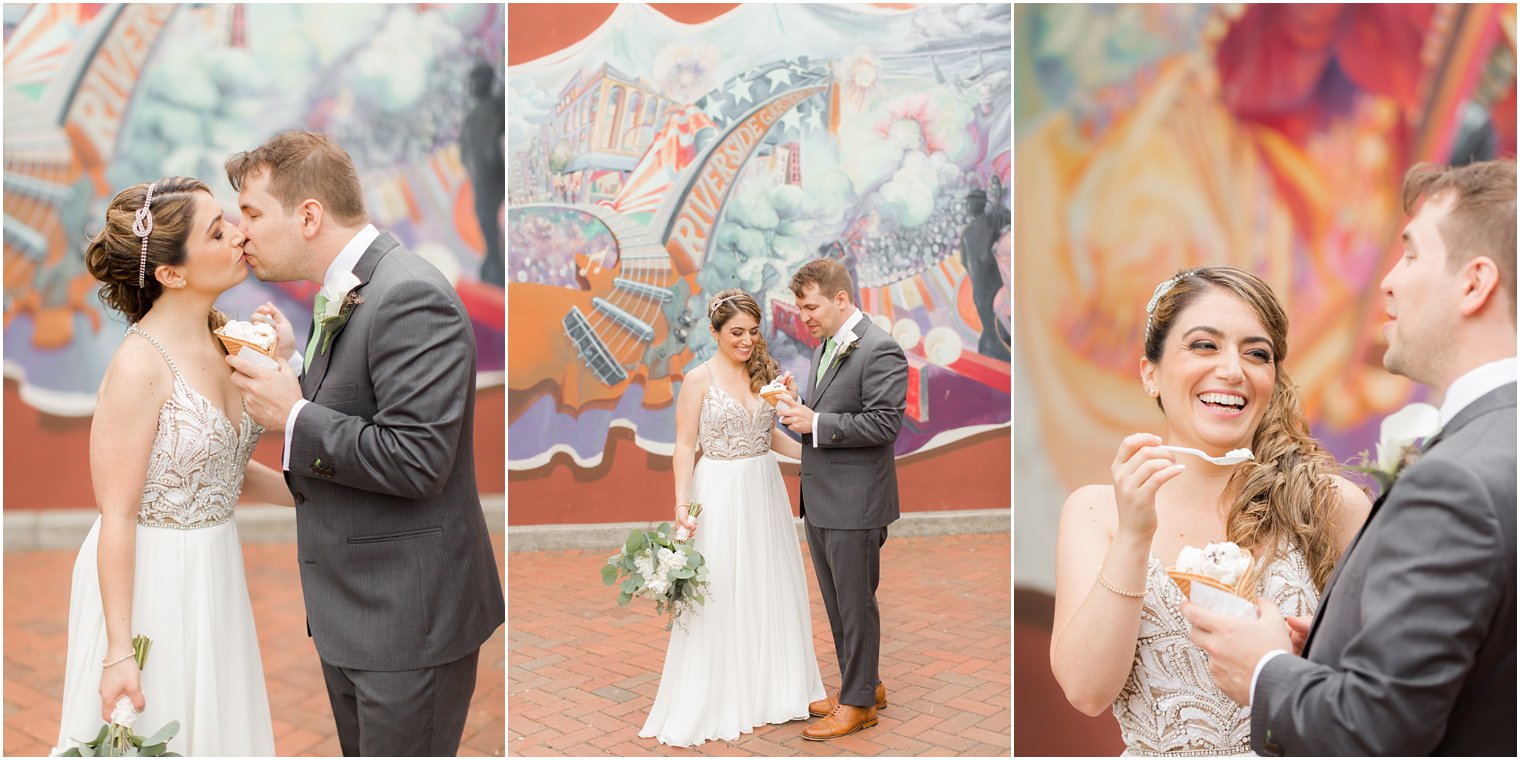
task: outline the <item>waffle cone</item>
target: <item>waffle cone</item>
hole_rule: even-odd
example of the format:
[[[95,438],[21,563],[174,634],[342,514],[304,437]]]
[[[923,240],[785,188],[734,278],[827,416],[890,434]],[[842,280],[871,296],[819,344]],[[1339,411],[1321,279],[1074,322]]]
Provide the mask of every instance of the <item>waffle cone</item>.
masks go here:
[[[1166,571],[1168,576],[1177,584],[1185,597],[1191,597],[1191,584],[1197,582],[1206,585],[1233,595],[1240,596],[1236,588],[1222,583],[1216,580],[1200,574],[1190,573],[1168,568]]]
[[[254,343],[235,338],[229,337],[220,333],[214,333],[222,343],[229,355],[238,355],[243,348],[247,348],[262,354],[272,359],[273,357],[272,350],[267,350]]]
[[[763,390],[760,394],[763,399],[772,406],[776,406],[778,399],[784,396],[789,396],[788,392],[784,389],[772,389],[770,390]]]

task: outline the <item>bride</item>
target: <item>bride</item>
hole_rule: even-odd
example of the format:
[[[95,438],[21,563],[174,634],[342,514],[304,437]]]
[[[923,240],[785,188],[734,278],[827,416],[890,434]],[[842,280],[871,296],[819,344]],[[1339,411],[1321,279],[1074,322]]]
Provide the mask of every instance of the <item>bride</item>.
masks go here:
[[[1112,464],[1113,486],[1088,485],[1071,494],[1063,510],[1058,533],[1056,595],[1050,656],[1053,672],[1071,704],[1090,716],[1111,709],[1131,754],[1225,755],[1250,753],[1250,708],[1235,704],[1214,685],[1205,654],[1190,639],[1190,626],[1180,611],[1182,592],[1164,571],[1183,547],[1232,540],[1259,560],[1240,583],[1252,599],[1266,596],[1303,628],[1292,637],[1298,646],[1336,561],[1371,510],[1367,496],[1337,473],[1336,461],[1310,437],[1295,387],[1281,364],[1287,352],[1287,314],[1267,285],[1253,274],[1230,266],[1210,266],[1183,272],[1158,287],[1149,307],[1141,374],[1147,392],[1164,412],[1166,438],[1140,432],[1123,439]],[[1228,467],[1189,457],[1184,460],[1156,446],[1165,442],[1218,454],[1243,446],[1254,451],[1256,461]]]
[[[262,668],[233,511],[240,492],[262,502],[292,505],[282,474],[249,459],[261,430],[246,414],[212,329],[226,320],[213,306],[218,296],[247,277],[238,229],[225,221],[207,185],[192,178],[169,178],[124,189],[109,203],[104,228],[88,243],[87,270],[101,283],[101,301],[123,314],[132,325],[109,365],[99,392],[90,436],[90,471],[100,515],[82,544],[73,572],[59,751],[94,738],[122,694],[140,711],[134,730],[151,733],[175,719],[182,725],[167,749],[186,755],[274,755],[274,743]],[[271,304],[259,308],[275,323],[279,339],[275,355],[290,355],[295,344],[289,323]],[[134,635],[148,636],[153,647],[141,674],[131,656]]]
[[[684,378],[677,402],[677,431],[674,457],[676,522],[694,532],[693,546],[704,555],[711,576],[708,600],[672,631],[657,697],[640,735],[674,746],[691,746],[715,739],[732,740],[760,725],[807,718],[809,703],[826,697],[815,657],[805,577],[788,495],[772,450],[800,460],[801,445],[775,427],[776,410],[755,394],[778,374],[760,333],[761,311],[755,299],[738,288],[719,292],[707,311],[718,349],[714,356]],[[688,504],[701,503],[701,530],[689,515]],[[700,442],[704,454],[693,468],[694,448]]]

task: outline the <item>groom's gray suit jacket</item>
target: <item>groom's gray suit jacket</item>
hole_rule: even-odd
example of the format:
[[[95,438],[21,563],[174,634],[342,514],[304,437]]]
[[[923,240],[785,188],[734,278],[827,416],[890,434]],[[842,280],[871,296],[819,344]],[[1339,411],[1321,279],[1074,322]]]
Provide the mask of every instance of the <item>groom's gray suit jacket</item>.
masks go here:
[[[450,663],[475,651],[504,621],[504,597],[476,486],[473,429],[476,382],[476,349],[472,324],[454,288],[435,267],[400,245],[393,235],[383,232],[361,256],[354,270],[363,301],[336,330],[326,351],[317,350],[301,381],[303,396],[312,402],[301,410],[292,435],[287,480],[296,502],[298,557],[309,631],[322,660],[334,666],[375,671],[410,670]]]
[[[901,346],[868,318],[862,318],[853,329],[859,344],[840,359],[847,346],[841,344],[831,367],[804,402],[819,415],[819,431],[803,436],[800,475],[800,514],[816,527],[832,529],[864,529],[885,527],[900,517],[894,450],[906,405],[908,366]],[[809,380],[816,378],[823,351],[819,346],[812,358]],[[821,432],[822,436],[814,448],[814,436]]]
[[[1459,412],[1375,504],[1367,522],[1331,575],[1302,658],[1279,654],[1262,668],[1253,698],[1251,731],[1253,748],[1263,755],[1515,755],[1516,679],[1516,384],[1510,383],[1486,394]]]

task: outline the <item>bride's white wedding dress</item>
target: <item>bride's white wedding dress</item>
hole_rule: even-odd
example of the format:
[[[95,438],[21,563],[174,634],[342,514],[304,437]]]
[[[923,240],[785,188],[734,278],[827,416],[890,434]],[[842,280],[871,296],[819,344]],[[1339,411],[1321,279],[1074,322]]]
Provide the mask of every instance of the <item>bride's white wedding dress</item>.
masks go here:
[[[129,331],[149,340],[163,354],[175,376],[171,395],[161,408],[137,520],[131,632],[153,640],[140,682],[146,705],[132,729],[144,738],[174,719],[182,726],[167,749],[188,756],[274,756],[274,741],[262,667],[233,510],[243,484],[244,470],[262,429],[244,412],[236,427],[218,407],[188,385],[158,342],[134,326]],[[73,571],[68,630],[68,645],[59,742],[60,750],[95,738],[103,724],[98,688],[107,644],[97,570],[97,550],[100,522],[98,518],[81,546]]]
[[[1190,640],[1191,626],[1181,613],[1182,593],[1156,556],[1150,556],[1135,658],[1129,677],[1112,707],[1128,749],[1124,755],[1171,755],[1194,756],[1250,754],[1250,707],[1237,705],[1217,688],[1208,667],[1207,655]],[[1286,546],[1269,566],[1254,595],[1271,599],[1285,616],[1314,614],[1319,600],[1306,560],[1296,547]]]
[[[776,411],[762,399],[752,411],[712,383],[701,401],[699,440],[704,454],[694,468],[690,499],[703,505],[693,546],[704,555],[710,574],[710,594],[705,604],[686,617],[687,628],[673,627],[656,699],[640,735],[674,746],[689,746],[716,739],[732,740],[760,725],[808,718],[808,704],[825,696],[814,652],[812,624],[802,558],[785,485],[770,447]]]

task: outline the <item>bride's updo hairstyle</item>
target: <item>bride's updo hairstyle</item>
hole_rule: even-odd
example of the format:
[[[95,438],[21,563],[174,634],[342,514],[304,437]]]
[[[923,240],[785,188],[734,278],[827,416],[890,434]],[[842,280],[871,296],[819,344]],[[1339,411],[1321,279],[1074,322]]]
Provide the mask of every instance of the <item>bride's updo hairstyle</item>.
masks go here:
[[[758,326],[763,323],[760,306],[753,297],[741,289],[731,288],[718,292],[709,305],[708,310],[712,330],[717,334],[736,315],[741,312],[753,318]],[[744,365],[750,379],[750,390],[757,393],[764,386],[773,380],[779,373],[779,363],[769,355],[767,345],[763,337],[757,336],[749,358]]]
[[[1253,310],[1271,339],[1275,378],[1267,409],[1250,445],[1255,459],[1236,466],[1224,494],[1230,505],[1226,519],[1226,537],[1259,558],[1275,555],[1285,539],[1298,547],[1305,557],[1315,586],[1323,591],[1340,553],[1331,528],[1339,502],[1338,487],[1333,477],[1341,471],[1335,459],[1311,437],[1297,388],[1282,365],[1288,353],[1288,320],[1283,307],[1266,283],[1250,272],[1232,266],[1216,265],[1184,271],[1157,289],[1150,308],[1143,355],[1156,366],[1162,362],[1163,347],[1178,314],[1211,288],[1236,295]],[[1256,562],[1241,588],[1255,588],[1268,562]]]
[[[119,192],[107,207],[104,226],[87,244],[85,259],[88,272],[102,284],[97,295],[106,306],[122,313],[132,325],[140,321],[164,290],[153,274],[158,266],[183,264],[187,256],[186,245],[194,219],[197,192],[212,195],[209,186],[194,178],[170,177],[153,182],[153,194],[149,210],[152,226],[147,236],[146,263],[142,260],[143,240],[134,230],[139,211],[145,207],[149,183],[133,185]],[[214,308],[208,316],[208,324],[213,330],[226,322],[226,316]]]

